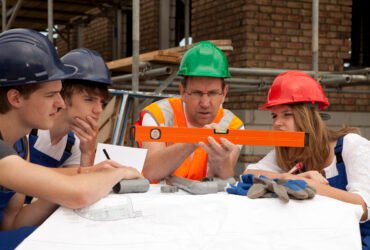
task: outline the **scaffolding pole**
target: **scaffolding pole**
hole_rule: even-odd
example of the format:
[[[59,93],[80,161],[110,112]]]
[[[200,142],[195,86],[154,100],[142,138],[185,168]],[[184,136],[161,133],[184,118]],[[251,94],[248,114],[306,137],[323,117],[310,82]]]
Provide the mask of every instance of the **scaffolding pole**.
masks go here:
[[[48,0],[48,38],[53,44],[53,25],[54,27],[53,22],[53,0]]]
[[[263,68],[238,68],[230,67],[229,70],[232,75],[243,75],[262,76],[269,76],[273,77],[279,74],[287,71],[291,71],[291,69],[283,69]],[[306,73],[312,76],[314,76],[315,75],[315,71],[303,71]],[[318,76],[319,75],[329,74],[331,72],[317,72]]]
[[[117,57],[115,58],[121,58],[122,54],[122,11],[119,7],[116,11],[116,28],[117,34],[116,49],[116,53]]]
[[[312,3],[312,69],[314,72],[314,76],[317,80],[318,76],[319,66],[319,0],[313,0]]]
[[[18,0],[18,1],[15,6],[16,7],[14,7],[9,11],[13,13],[12,14],[7,23],[6,27],[5,31],[6,30],[10,29],[16,17],[17,13],[23,2],[23,0]],[[7,17],[7,14],[6,15]]]
[[[184,0],[185,14],[185,46],[188,45],[189,45],[190,41],[189,42],[190,32],[190,5],[189,0]]]
[[[170,67],[161,67],[163,68],[158,68],[146,71],[147,72],[138,73],[138,76],[141,77],[153,77],[167,75],[171,74],[173,71],[174,70]],[[112,81],[115,83],[127,81],[131,81],[133,77],[133,74],[124,74],[126,75],[112,77]]]
[[[7,19],[6,10],[7,12],[6,7],[7,7],[6,4],[6,0],[2,0],[2,30],[3,32],[6,31],[6,25]]]
[[[140,28],[139,30],[140,24],[140,0],[137,0],[133,1],[133,53],[132,60],[133,58],[132,65],[132,91],[137,92],[139,89],[139,46]]]
[[[138,92],[139,90],[139,67],[140,61],[139,57],[140,45],[140,0],[134,0],[132,1],[133,5],[133,39],[133,45],[132,66],[132,91],[134,92]],[[138,99],[135,99],[133,104],[132,113],[132,120],[135,120],[138,115],[139,112],[138,107],[139,104]]]

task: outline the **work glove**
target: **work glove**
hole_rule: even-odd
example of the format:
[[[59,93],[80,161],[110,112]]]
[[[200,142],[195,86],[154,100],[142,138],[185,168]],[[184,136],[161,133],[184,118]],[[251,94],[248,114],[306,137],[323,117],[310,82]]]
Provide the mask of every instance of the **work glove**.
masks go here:
[[[288,202],[290,198],[295,199],[303,200],[304,199],[309,199],[313,198],[316,192],[314,188],[310,186],[304,180],[300,180],[274,179],[270,179],[264,176],[258,177],[253,177],[253,184],[248,191],[247,196],[252,199],[257,198],[264,198],[277,197],[284,202]]]
[[[314,188],[310,186],[303,180],[298,180],[274,179],[270,179],[265,176],[260,176],[258,177],[250,174],[240,175],[240,181],[234,185],[228,185],[224,190],[230,194],[233,194],[247,196],[252,199],[259,198],[278,198],[284,202],[288,202],[290,198],[295,199],[309,199],[313,198],[316,192]]]
[[[252,181],[253,179],[253,184],[248,191],[247,196],[252,199],[259,198],[274,198],[276,197],[280,199],[284,202],[288,202],[289,200],[289,196],[287,190],[281,185],[280,185],[273,180],[265,176],[258,176],[260,177],[253,176]],[[243,179],[243,177],[240,178]]]
[[[253,175],[249,174],[245,174],[247,175],[241,175],[240,177],[240,181],[233,184],[228,183],[225,188],[225,191],[230,194],[246,196],[248,191],[253,184],[253,180],[252,182]],[[242,180],[242,176],[244,176],[244,177]]]
[[[316,192],[316,190],[311,186],[307,184],[305,180],[300,180],[274,179],[275,182],[279,185],[283,186],[286,190],[290,198],[295,199],[301,200],[306,199],[310,199],[314,197]]]

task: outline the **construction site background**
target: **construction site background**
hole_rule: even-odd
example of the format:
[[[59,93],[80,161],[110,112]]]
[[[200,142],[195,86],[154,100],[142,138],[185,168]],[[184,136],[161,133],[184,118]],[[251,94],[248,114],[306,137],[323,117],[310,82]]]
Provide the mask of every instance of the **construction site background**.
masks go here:
[[[227,53],[230,67],[312,70],[312,0],[226,0],[222,1],[202,0],[191,0],[191,7],[190,34],[194,43],[203,40],[221,40],[228,39],[232,41],[233,51]],[[344,63],[351,62],[352,0],[319,0],[319,71],[340,72],[344,71]],[[122,19],[122,34],[121,54],[117,55],[113,49],[115,40],[111,38],[116,36],[113,18],[115,14],[113,9],[105,16],[95,19],[86,25],[79,26],[69,31],[68,41],[59,38],[56,43],[59,52],[61,56],[71,49],[75,48],[78,44],[99,51],[106,61],[131,56],[131,42],[128,38],[128,32],[132,32],[127,27],[129,15],[125,15]],[[362,84],[358,86],[347,86],[327,93],[331,104],[328,110],[332,117],[327,123],[334,128],[340,127],[344,123],[351,126],[359,126],[365,137],[370,138],[370,107],[369,84]],[[257,111],[258,107],[265,101],[267,91],[264,89],[260,91],[246,92],[242,91],[230,93],[223,106],[236,112],[245,122],[246,128],[270,129],[270,118],[268,112]],[[161,49],[161,40],[160,11],[162,0],[140,0],[140,54]],[[169,48],[178,46],[177,34],[176,6],[182,0],[168,0],[169,6],[168,10],[169,22],[169,34],[165,43]],[[254,161],[268,150],[263,148],[252,148],[246,147],[241,157],[241,161],[246,162]],[[272,76],[253,76],[252,78],[266,79],[271,81]],[[345,92],[347,88],[359,91],[355,93]]]

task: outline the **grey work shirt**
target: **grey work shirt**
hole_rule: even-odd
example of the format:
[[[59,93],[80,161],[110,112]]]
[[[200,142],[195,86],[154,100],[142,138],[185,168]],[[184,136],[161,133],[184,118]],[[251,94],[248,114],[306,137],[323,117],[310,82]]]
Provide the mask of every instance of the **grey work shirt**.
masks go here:
[[[17,155],[16,151],[10,146],[6,144],[3,140],[0,139],[0,159],[1,159],[7,156],[12,155]]]

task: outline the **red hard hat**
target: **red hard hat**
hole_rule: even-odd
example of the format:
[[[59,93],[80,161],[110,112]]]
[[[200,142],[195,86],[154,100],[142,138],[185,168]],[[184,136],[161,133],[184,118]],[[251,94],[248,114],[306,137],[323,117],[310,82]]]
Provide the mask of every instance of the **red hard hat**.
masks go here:
[[[325,109],[329,106],[329,102],[325,95],[323,90],[321,86],[317,81],[307,74],[303,72],[299,71],[289,71],[280,74],[275,78],[268,92],[267,101],[260,109],[267,109],[273,106],[286,104],[299,103],[305,103],[318,104],[319,110]]]

